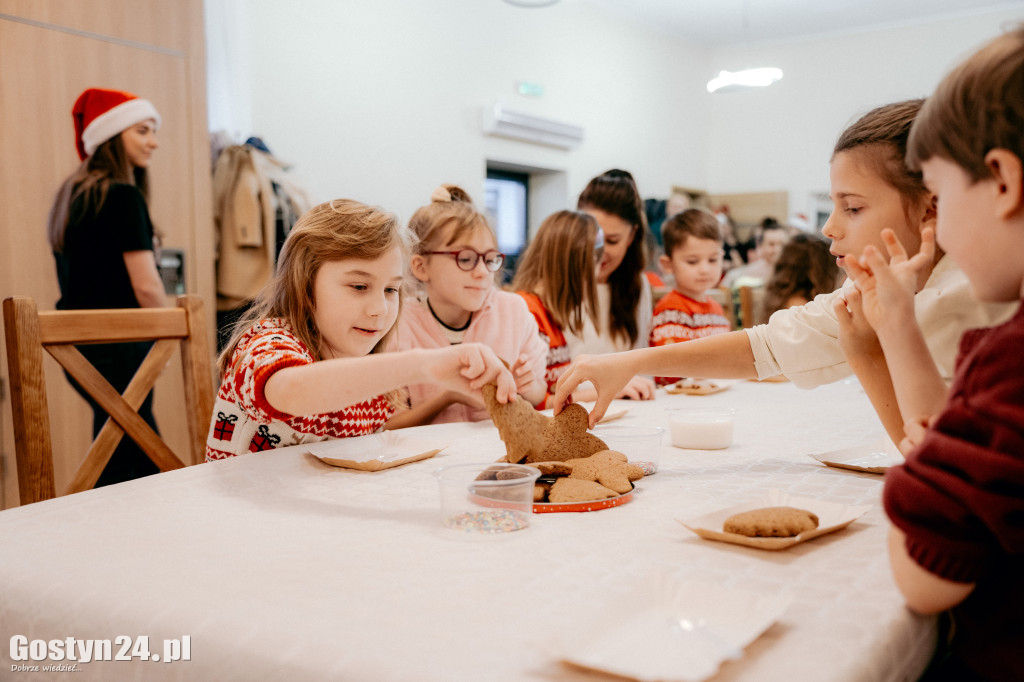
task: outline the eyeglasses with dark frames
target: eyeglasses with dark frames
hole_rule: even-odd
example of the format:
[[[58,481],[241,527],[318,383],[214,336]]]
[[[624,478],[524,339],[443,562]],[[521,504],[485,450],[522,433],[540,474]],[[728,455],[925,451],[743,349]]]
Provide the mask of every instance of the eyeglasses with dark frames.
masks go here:
[[[496,272],[501,268],[505,258],[505,255],[499,251],[493,249],[482,253],[471,249],[466,248],[455,251],[430,251],[425,253],[428,255],[449,255],[454,257],[457,265],[462,271],[471,271],[476,268],[478,262],[482,259],[487,270],[491,272]]]

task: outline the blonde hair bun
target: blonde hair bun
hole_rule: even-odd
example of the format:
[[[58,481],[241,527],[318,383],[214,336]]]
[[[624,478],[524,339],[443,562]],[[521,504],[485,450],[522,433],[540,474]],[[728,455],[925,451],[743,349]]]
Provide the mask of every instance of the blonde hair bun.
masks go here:
[[[466,191],[454,184],[444,184],[432,190],[431,199],[431,203],[464,203],[472,205],[472,200]]]

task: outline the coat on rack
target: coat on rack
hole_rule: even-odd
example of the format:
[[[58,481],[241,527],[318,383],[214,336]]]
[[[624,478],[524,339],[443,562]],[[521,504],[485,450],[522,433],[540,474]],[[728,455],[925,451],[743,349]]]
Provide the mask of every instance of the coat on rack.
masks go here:
[[[294,183],[285,164],[274,157],[249,145],[234,145],[225,148],[218,157],[213,174],[214,209],[218,241],[216,283],[218,311],[231,310],[242,307],[252,300],[273,275],[281,236],[286,235],[299,216],[311,207],[305,192]]]

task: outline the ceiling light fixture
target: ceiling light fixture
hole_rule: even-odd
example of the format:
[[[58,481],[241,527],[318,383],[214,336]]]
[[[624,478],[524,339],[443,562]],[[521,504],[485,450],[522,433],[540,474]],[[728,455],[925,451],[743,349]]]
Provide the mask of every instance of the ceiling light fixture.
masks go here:
[[[754,87],[763,87],[768,86],[784,77],[781,69],[773,67],[764,67],[744,70],[735,72],[725,71],[720,71],[718,76],[708,81],[707,88],[709,93],[734,91]]]
[[[730,92],[755,87],[764,87],[772,85],[776,81],[781,80],[783,76],[782,69],[773,67],[747,69],[733,72],[723,70],[719,72],[718,76],[708,81],[707,86],[708,93],[725,92]],[[741,26],[745,41],[749,43],[750,35],[749,0],[742,0],[740,11]]]
[[[560,0],[504,0],[508,4],[513,5],[518,7],[535,8],[545,7],[557,4]]]

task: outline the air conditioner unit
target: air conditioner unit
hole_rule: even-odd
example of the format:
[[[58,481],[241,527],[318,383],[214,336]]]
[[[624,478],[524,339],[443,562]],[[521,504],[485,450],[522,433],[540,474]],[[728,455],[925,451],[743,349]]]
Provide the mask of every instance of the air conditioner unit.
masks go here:
[[[568,149],[578,146],[583,140],[584,132],[582,127],[566,123],[509,110],[499,103],[491,107],[485,107],[483,114],[483,129],[486,134]]]

